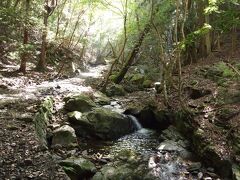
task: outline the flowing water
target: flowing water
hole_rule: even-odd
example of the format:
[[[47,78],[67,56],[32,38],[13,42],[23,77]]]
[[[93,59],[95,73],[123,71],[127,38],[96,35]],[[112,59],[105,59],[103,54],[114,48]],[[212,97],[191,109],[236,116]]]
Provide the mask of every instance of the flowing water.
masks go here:
[[[142,126],[137,119],[137,118],[132,115],[127,115],[132,121],[134,128],[134,129],[138,131],[138,130],[142,129]]]

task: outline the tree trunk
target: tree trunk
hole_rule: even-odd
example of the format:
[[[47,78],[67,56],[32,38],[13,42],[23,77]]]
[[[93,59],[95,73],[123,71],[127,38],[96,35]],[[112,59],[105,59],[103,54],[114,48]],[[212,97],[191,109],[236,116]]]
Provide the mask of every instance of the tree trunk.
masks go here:
[[[63,11],[65,7],[67,0],[65,0],[63,3],[63,5],[60,11],[58,12],[57,25],[55,37],[55,39],[57,39],[59,32],[60,22],[62,17]]]
[[[46,69],[46,57],[47,43],[48,25],[48,20],[49,16],[51,16],[55,9],[57,5],[57,0],[51,0],[51,2],[49,5],[49,0],[45,0],[44,9],[43,21],[44,27],[42,34],[42,40],[41,51],[40,58],[36,67],[36,70],[44,72]]]
[[[71,47],[75,32],[79,24],[80,18],[85,12],[84,10],[81,12],[80,12],[77,18],[77,20],[75,24],[74,28],[70,37],[69,44],[68,43],[68,48],[70,48]]]
[[[119,84],[123,79],[128,70],[134,61],[135,58],[139,51],[143,41],[145,37],[150,30],[151,28],[151,27],[149,22],[148,25],[147,23],[144,29],[141,33],[137,42],[136,42],[134,47],[128,59],[114,81],[117,84]]]
[[[205,5],[204,0],[200,0],[197,4],[197,16],[198,28],[203,27],[205,20],[204,11]],[[198,49],[199,53],[198,54],[198,58],[200,58],[206,56],[205,43],[205,37],[201,37],[201,38],[198,43]]]
[[[21,72],[23,72],[25,75],[26,71],[26,64],[28,56],[27,50],[23,50],[26,51],[22,53],[21,56],[21,62],[20,67],[18,71]],[[28,23],[26,20],[24,28],[23,44],[25,47],[28,43],[29,39],[27,22]],[[26,0],[26,10],[25,8],[26,14],[25,13],[26,17],[25,18],[29,17],[28,16],[28,14],[30,6],[30,0]]]
[[[232,37],[232,39],[231,45],[232,43],[231,47],[232,45],[231,50],[231,55],[232,57],[236,49],[237,41],[237,30],[236,26],[233,26],[232,29],[232,34],[231,32],[232,36],[231,39]]]
[[[46,57],[47,41],[47,35],[48,19],[48,13],[44,13],[44,28],[42,34],[42,39],[41,52],[39,61],[36,68],[37,71],[45,71],[46,69]]]
[[[206,40],[205,43],[206,41],[206,55],[208,56],[211,52],[211,39],[210,30],[205,36]],[[205,14],[205,23],[210,24],[210,21],[208,13],[206,16]]]
[[[125,11],[123,24],[124,26],[124,40],[122,48],[118,56],[114,61],[111,66],[105,79],[105,81],[103,81],[103,85],[101,91],[104,92],[105,92],[109,81],[110,75],[111,75],[113,70],[115,66],[119,61],[121,57],[124,53],[125,48],[127,41],[127,22],[128,14],[127,12],[128,0],[126,0],[125,3]],[[112,51],[113,51],[113,55],[116,56],[116,54],[114,50],[113,46],[109,41]]]

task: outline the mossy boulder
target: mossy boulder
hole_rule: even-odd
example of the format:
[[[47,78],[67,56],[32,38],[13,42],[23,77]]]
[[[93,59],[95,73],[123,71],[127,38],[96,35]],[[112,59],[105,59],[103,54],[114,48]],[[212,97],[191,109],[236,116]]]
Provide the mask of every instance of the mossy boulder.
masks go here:
[[[41,104],[38,110],[38,111],[35,116],[34,121],[34,122],[36,133],[39,139],[42,144],[42,145],[47,146],[47,127],[52,116],[53,106],[53,99],[49,97],[48,97],[44,99],[44,100]]]
[[[77,138],[75,132],[75,130],[71,127],[69,125],[65,125],[53,131],[52,144],[52,146],[59,145],[63,146],[64,147],[71,147],[76,145],[77,143]]]
[[[86,112],[92,110],[93,107],[96,107],[96,105],[93,100],[89,95],[84,94],[80,94],[80,95],[69,97],[65,99],[65,109],[68,111],[73,111]]]
[[[64,170],[71,179],[71,180],[88,179],[92,177],[96,172],[96,168],[94,164],[90,161],[86,159],[82,158],[70,158],[65,160],[64,160],[59,163],[63,168]]]
[[[134,74],[131,78],[130,80],[132,84],[138,85],[142,85],[144,81],[145,78],[143,74]]]
[[[143,84],[142,84],[144,88],[151,88],[153,83],[151,80],[144,80]]]
[[[216,82],[219,86],[224,86],[222,87],[228,86],[228,81],[235,78],[235,73],[227,64],[223,62],[218,62],[220,63],[217,63],[213,66],[202,69],[202,71],[205,77],[210,79]]]
[[[94,95],[94,102],[99,105],[109,105],[111,101],[109,97],[108,97],[104,94],[102,92],[96,91],[98,92],[94,92],[93,97]]]
[[[115,96],[124,96],[126,93],[124,89],[121,85],[116,84],[112,84],[111,86],[110,84],[110,88],[109,86],[106,91],[106,95],[110,97]]]
[[[133,132],[134,128],[131,119],[126,116],[119,113],[115,112],[110,109],[104,108],[96,108],[92,111],[87,113],[85,113],[80,117],[80,119],[78,115],[74,120],[73,116],[69,117],[70,124],[71,123],[75,130],[77,135],[82,136],[91,136],[96,137],[102,139],[116,139],[120,137],[129,133]]]

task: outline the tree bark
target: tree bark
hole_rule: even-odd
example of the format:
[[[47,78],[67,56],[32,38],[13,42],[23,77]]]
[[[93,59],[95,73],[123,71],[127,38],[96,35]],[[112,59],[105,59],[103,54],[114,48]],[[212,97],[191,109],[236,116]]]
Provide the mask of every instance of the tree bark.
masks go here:
[[[206,41],[205,39],[206,45],[206,55],[208,56],[211,52],[211,38],[210,31],[205,35]],[[206,14],[205,17],[205,23],[210,24],[210,18],[208,14]]]
[[[21,54],[21,62],[20,67],[18,71],[21,72],[23,72],[25,75],[26,71],[26,66],[28,55],[27,50],[23,50],[25,51]],[[28,23],[26,20],[24,28],[23,45],[26,46],[28,44],[29,38],[28,26],[27,23]],[[25,13],[26,17],[24,18],[27,18],[29,13],[30,4],[30,0],[26,0],[26,6]]]
[[[139,51],[143,41],[146,35],[147,35],[151,28],[150,23],[146,24],[146,25],[144,29],[141,33],[137,42],[136,42],[134,47],[128,59],[114,81],[117,84],[119,84],[123,79],[128,70],[133,63],[135,58]]]
[[[36,70],[39,71],[45,71],[46,69],[46,57],[47,41],[47,35],[48,19],[48,14],[46,13],[44,13],[44,28],[42,34],[42,40],[41,51],[40,58],[37,65]]]
[[[66,0],[63,2],[63,6],[62,9],[58,12],[57,25],[55,37],[55,39],[57,39],[59,32],[60,22],[62,17],[63,11],[65,7],[67,0]]]
[[[49,4],[49,0],[45,0],[45,2],[44,9],[45,9],[43,17],[43,22],[44,26],[42,34],[42,42],[41,49],[40,58],[36,67],[36,70],[39,71],[44,72],[46,69],[46,57],[47,43],[48,25],[48,19],[51,15],[55,9],[57,5],[57,0],[51,0],[51,4]]]
[[[124,40],[122,48],[118,56],[114,61],[111,66],[105,79],[105,81],[103,81],[103,85],[101,91],[104,92],[105,92],[109,81],[110,75],[111,75],[113,70],[115,66],[119,61],[121,57],[124,53],[125,48],[127,41],[127,22],[128,14],[127,12],[128,0],[126,0],[125,3],[125,11],[123,24],[124,26]],[[114,49],[111,43],[109,42],[113,52],[114,56],[116,56],[116,55],[114,51]]]

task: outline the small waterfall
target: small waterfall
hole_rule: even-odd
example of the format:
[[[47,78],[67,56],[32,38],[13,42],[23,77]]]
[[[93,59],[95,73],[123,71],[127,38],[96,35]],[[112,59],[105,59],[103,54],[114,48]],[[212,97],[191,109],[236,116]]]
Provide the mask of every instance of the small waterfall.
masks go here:
[[[142,129],[142,126],[139,122],[137,118],[132,115],[127,115],[132,121],[133,125],[135,130],[139,130]]]

